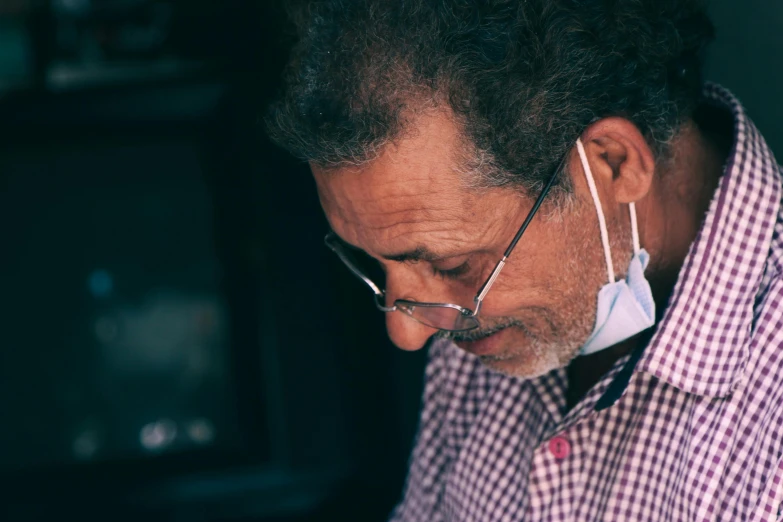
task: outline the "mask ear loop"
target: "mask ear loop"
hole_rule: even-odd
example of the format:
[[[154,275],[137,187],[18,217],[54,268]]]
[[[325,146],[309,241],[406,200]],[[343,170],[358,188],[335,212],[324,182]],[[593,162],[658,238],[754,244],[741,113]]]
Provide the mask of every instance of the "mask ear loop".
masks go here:
[[[593,176],[581,139],[577,139],[577,147],[593,200],[597,213],[607,269],[609,283],[615,283],[615,278],[609,243],[608,233],[604,215]],[[638,232],[635,226],[632,227],[635,233],[635,247],[638,241]],[[632,210],[632,221],[635,225],[635,210]]]
[[[629,205],[630,214],[632,231],[634,254],[637,255],[639,254],[641,249],[640,244],[639,234],[637,220],[637,216],[635,207],[635,203],[631,202]]]

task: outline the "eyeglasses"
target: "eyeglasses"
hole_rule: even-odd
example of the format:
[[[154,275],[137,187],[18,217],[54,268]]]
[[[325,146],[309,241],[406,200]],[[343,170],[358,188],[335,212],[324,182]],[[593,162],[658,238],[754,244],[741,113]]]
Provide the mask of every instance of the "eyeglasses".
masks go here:
[[[491,274],[474,298],[475,309],[471,310],[455,304],[422,302],[403,299],[396,299],[391,307],[385,305],[385,292],[360,268],[361,264],[339,241],[333,231],[325,236],[325,244],[339,257],[352,273],[364,282],[374,293],[376,307],[383,312],[401,311],[424,325],[441,330],[458,332],[476,329],[480,326],[478,316],[484,299],[502,270],[515,247],[539,209],[565,163],[568,154],[566,154],[551,175],[520,228]]]

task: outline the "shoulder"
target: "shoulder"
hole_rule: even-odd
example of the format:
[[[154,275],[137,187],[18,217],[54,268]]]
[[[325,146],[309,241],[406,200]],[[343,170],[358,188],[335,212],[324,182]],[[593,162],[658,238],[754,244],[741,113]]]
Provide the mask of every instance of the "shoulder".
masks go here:
[[[466,426],[474,420],[480,406],[488,395],[499,376],[493,373],[481,363],[478,358],[460,349],[450,341],[443,339],[436,339],[430,345],[425,384],[424,411],[436,412],[447,425]]]
[[[770,245],[764,272],[757,297],[757,307],[764,299],[767,294],[776,290],[775,281],[783,276],[783,200],[779,204],[776,220],[773,229]],[[780,175],[777,182],[783,186],[783,165],[779,169]]]
[[[754,401],[768,402],[766,410],[766,418],[775,424],[783,424],[783,211],[781,211],[776,224],[764,273],[757,292],[754,306],[753,321],[750,334],[749,355],[743,374],[743,380],[747,392],[754,397]]]
[[[778,212],[773,234],[767,267],[767,271],[773,274],[783,274],[783,200],[778,207]],[[779,170],[778,183],[783,186],[783,166],[778,166]]]

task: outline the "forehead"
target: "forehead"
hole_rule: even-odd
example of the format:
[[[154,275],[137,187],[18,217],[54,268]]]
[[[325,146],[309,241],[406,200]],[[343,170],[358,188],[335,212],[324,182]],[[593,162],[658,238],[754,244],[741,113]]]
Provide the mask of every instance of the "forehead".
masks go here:
[[[413,132],[393,145],[387,146],[379,157],[364,166],[325,170],[312,167],[322,205],[332,228],[347,241],[370,251],[378,251],[385,245],[407,248],[413,243],[454,242],[472,240],[492,212],[491,196],[467,188],[458,160],[463,141],[457,125],[444,112],[432,112],[418,118]]]

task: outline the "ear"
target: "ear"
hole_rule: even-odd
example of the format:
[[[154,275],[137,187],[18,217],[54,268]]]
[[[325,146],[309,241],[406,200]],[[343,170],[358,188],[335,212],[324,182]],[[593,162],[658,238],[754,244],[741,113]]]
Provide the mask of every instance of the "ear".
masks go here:
[[[651,189],[655,168],[654,155],[638,128],[626,118],[610,117],[598,121],[588,127],[582,137],[585,152],[602,199],[606,196],[616,203],[625,204],[638,201],[645,197]]]

